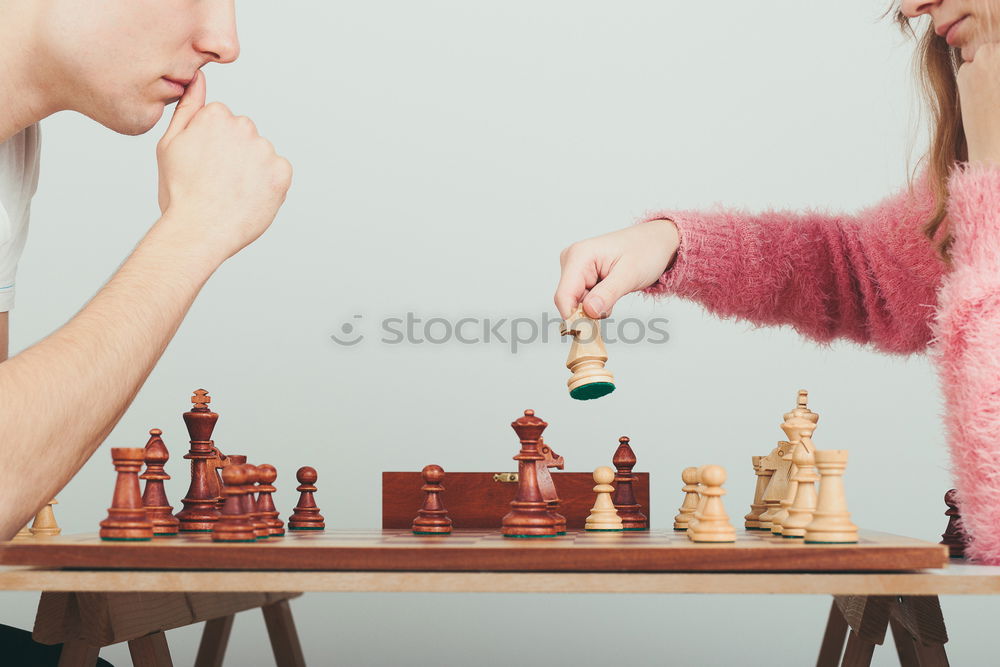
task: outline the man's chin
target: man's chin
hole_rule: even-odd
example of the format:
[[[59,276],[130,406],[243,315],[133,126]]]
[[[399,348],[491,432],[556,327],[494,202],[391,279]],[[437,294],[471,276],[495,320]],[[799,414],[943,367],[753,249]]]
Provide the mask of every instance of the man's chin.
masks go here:
[[[116,113],[104,115],[88,115],[99,123],[119,134],[130,136],[136,136],[144,134],[153,129],[162,117],[166,102],[156,102],[156,103],[128,110],[118,109]]]

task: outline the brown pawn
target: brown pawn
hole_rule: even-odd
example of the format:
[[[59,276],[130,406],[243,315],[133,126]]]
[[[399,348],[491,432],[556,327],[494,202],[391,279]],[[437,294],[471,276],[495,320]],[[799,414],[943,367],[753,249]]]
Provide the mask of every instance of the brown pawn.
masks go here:
[[[616,475],[615,479],[616,487],[612,500],[623,523],[623,530],[630,531],[636,531],[649,530],[649,523],[647,518],[641,511],[641,506],[635,498],[633,484],[637,478],[631,472],[638,461],[630,445],[630,439],[623,435],[619,440],[619,446],[614,455],[612,461],[616,468]]]
[[[190,439],[190,450],[183,458],[191,460],[191,483],[186,495],[182,500],[183,508],[176,516],[180,521],[180,532],[210,532],[220,515],[218,503],[218,484],[214,467],[209,467],[209,461],[215,459],[217,454],[211,436],[219,416],[208,408],[211,398],[205,389],[197,389],[191,399],[194,407],[183,415]]]
[[[270,537],[280,537],[285,535],[284,524],[279,518],[279,513],[274,504],[272,495],[276,490],[273,484],[277,477],[277,471],[274,466],[267,464],[257,466],[259,477],[257,507],[257,511],[267,524]]]
[[[437,465],[428,465],[423,468],[422,476],[425,483],[421,489],[425,494],[423,506],[418,512],[418,516],[413,520],[411,528],[413,533],[419,535],[450,534],[452,530],[452,520],[447,516],[447,512],[440,499],[440,494],[445,490],[442,484],[445,474],[444,469]]]
[[[296,476],[299,485],[296,490],[300,492],[300,499],[288,521],[288,529],[293,530],[325,530],[325,522],[315,502],[314,494],[317,490],[315,483],[318,478],[316,470],[308,465],[298,470]]]
[[[112,503],[108,511],[108,517],[100,523],[99,537],[104,540],[121,541],[131,540],[138,541],[151,540],[153,536],[153,526],[142,503],[140,494],[138,474],[142,467],[145,453],[144,448],[112,448],[111,453],[117,476]]]
[[[558,535],[557,520],[548,510],[548,504],[544,498],[539,487],[536,463],[545,459],[539,450],[539,440],[548,423],[535,416],[534,411],[529,409],[524,411],[524,416],[511,423],[512,427],[518,435],[521,445],[520,451],[514,458],[518,463],[518,486],[516,494],[510,504],[512,509],[502,520],[502,534],[506,537],[553,537]]]
[[[258,467],[253,465],[246,465],[250,472],[250,478],[247,484],[247,491],[244,497],[244,506],[247,513],[254,525],[255,534],[257,539],[267,539],[270,535],[270,530],[266,520],[260,515],[257,504],[257,500],[255,496],[260,479],[260,472]]]
[[[964,558],[965,535],[961,525],[961,517],[958,509],[957,496],[957,489],[951,489],[944,495],[944,500],[948,507],[945,513],[949,518],[946,530],[942,537],[940,544],[947,546],[949,550],[949,554],[951,558]]]
[[[249,466],[234,464],[222,468],[223,492],[226,497],[221,517],[214,525],[212,533],[212,540],[223,542],[251,542],[255,540],[254,526],[251,518],[246,515],[243,500],[247,493],[252,473]]]
[[[154,428],[149,431],[150,438],[146,445],[144,457],[146,471],[139,478],[146,481],[142,502],[153,525],[153,532],[155,536],[165,536],[178,535],[180,520],[173,516],[173,509],[170,505],[164,487],[164,481],[170,479],[170,475],[165,473],[164,467],[169,459],[169,453],[161,437],[163,431]]]

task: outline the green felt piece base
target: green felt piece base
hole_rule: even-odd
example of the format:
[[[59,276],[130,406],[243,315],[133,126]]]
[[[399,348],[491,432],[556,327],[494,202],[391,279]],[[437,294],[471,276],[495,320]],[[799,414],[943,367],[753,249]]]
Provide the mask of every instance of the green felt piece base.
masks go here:
[[[595,382],[582,385],[570,391],[571,397],[578,400],[589,400],[599,398],[615,391],[615,384],[608,382]]]
[[[735,543],[735,540],[725,541],[710,541],[692,540],[693,542],[701,544],[726,544]]]
[[[237,542],[244,543],[251,543],[256,541],[256,539],[244,540],[237,540],[217,539],[219,540],[212,540],[216,542],[220,542],[237,543]]]
[[[294,531],[320,531],[325,530],[325,527],[290,527],[289,530]]]
[[[624,529],[585,529],[585,532],[624,532]]]
[[[650,529],[648,528],[626,528],[622,529],[622,530],[630,532],[640,532],[647,531]]]
[[[181,528],[180,533],[209,533],[214,532],[210,529],[204,530],[188,530],[182,529]]]
[[[745,530],[750,531],[761,531],[764,530],[758,527],[745,527]]]
[[[803,539],[803,536],[785,535],[781,536],[785,539]]]
[[[415,535],[428,535],[426,536],[442,535],[446,536],[451,534],[451,532],[437,532],[415,531],[411,531]]]
[[[106,541],[117,541],[128,542],[133,541],[137,542],[144,541],[151,541],[152,538],[119,538],[101,537],[101,540]]]
[[[171,537],[178,536],[178,532],[174,532],[172,533],[154,533],[154,538],[159,537]]]
[[[503,537],[520,539],[543,538],[551,538],[559,536],[557,535],[512,535],[504,534]]]

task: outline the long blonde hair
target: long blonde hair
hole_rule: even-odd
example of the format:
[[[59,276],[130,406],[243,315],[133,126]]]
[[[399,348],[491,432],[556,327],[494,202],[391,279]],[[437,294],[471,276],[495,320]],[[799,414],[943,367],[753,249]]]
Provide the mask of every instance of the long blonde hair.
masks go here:
[[[950,250],[953,240],[946,223],[947,184],[950,173],[956,162],[965,162],[968,158],[968,149],[963,124],[957,82],[957,71],[962,62],[960,50],[947,44],[944,38],[936,34],[932,24],[928,23],[922,35],[917,36],[910,21],[898,8],[898,2],[894,2],[886,14],[895,12],[895,19],[902,31],[918,40],[914,64],[930,115],[931,140],[929,150],[922,160],[926,162],[929,182],[935,198],[935,208],[931,217],[924,223],[922,230],[935,246],[938,253],[945,262],[950,264]]]

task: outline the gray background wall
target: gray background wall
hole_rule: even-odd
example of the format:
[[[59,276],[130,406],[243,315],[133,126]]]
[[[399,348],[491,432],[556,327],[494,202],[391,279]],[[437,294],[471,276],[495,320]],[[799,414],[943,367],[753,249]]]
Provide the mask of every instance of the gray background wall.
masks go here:
[[[748,457],[769,451],[798,388],[807,387],[821,419],[817,445],[852,450],[846,483],[853,516],[861,526],[935,540],[945,526],[941,496],[949,484],[936,377],[925,358],[895,359],[844,343],[821,349],[792,332],[715,320],[690,303],[626,298],[615,317],[668,318],[669,342],[610,346],[619,391],[600,402],[577,403],[566,396],[565,346],[556,337],[511,352],[501,344],[384,345],[377,341],[376,322],[411,311],[422,317],[551,317],[559,251],[570,242],[622,227],[650,208],[726,205],[857,210],[903,184],[915,117],[907,43],[881,14],[883,2],[718,2],[549,0],[538,2],[387,1],[339,3],[300,0],[294,3],[244,2],[239,5],[243,56],[233,67],[208,67],[209,95],[252,117],[296,167],[294,187],[275,225],[259,242],[222,267],[205,289],[159,366],[106,444],[61,494],[58,517],[66,532],[94,531],[110,500],[113,478],[107,447],[143,445],[149,427],[162,427],[173,455],[168,491],[176,505],[185,490],[183,412],[194,387],[209,388],[221,417],[215,437],[221,448],[279,466],[277,502],[285,516],[294,503],[293,470],[308,463],[320,471],[318,499],[332,529],[378,526],[380,472],[439,463],[447,470],[507,470],[518,445],[508,423],[529,406],[551,423],[546,437],[577,471],[607,463],[620,434],[631,436],[642,468],[654,474],[653,509],[660,529],[677,508],[682,467],[716,461],[730,469],[728,512],[742,516],[754,485]],[[309,595],[293,604],[310,664],[507,664],[511,628],[530,618],[540,622],[522,635],[533,648],[520,664],[598,664],[619,658],[627,634],[631,664],[747,664],[748,641],[768,664],[799,665],[814,659],[829,600],[820,597],[654,596]],[[154,145],[166,123],[143,138],[120,137],[76,115],[62,114],[45,122],[43,174],[13,317],[13,348],[22,350],[64,322],[96,291],[156,217]],[[945,598],[954,664],[981,664],[998,649],[988,618],[1000,612],[1000,600]],[[269,656],[259,614],[240,616],[231,647],[231,664],[267,664]],[[30,627],[37,594],[0,594],[0,621]],[[170,633],[176,665],[193,661],[198,631]],[[348,321],[368,336],[356,347],[339,347],[328,338]],[[120,646],[103,654],[121,665],[130,662]],[[896,664],[886,648],[876,664]]]

